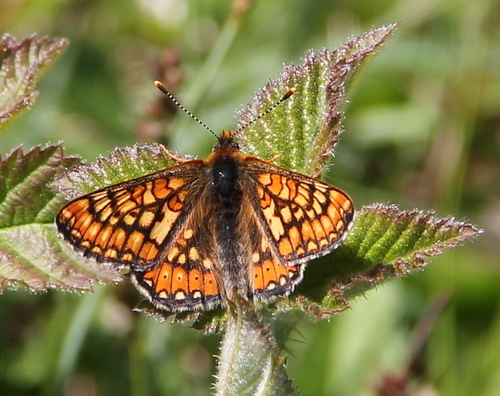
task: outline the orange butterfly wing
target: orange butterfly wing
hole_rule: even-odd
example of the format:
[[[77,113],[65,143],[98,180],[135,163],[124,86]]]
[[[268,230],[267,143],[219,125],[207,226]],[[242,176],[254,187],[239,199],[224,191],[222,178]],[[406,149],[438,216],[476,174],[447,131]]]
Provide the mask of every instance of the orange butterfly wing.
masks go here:
[[[263,299],[275,295],[288,294],[302,278],[303,264],[310,260],[330,253],[343,241],[353,220],[354,214],[353,202],[347,194],[335,187],[316,179],[278,167],[253,157],[247,157],[249,188],[255,192],[250,202],[263,234],[261,248],[255,248],[254,257],[260,257],[253,264],[253,283],[254,293]]]
[[[57,215],[56,222],[59,232],[77,249],[101,262],[109,262],[120,267],[131,267],[132,278],[139,291],[160,308],[178,311],[212,306],[220,301],[219,290],[214,273],[214,264],[211,260],[209,246],[214,241],[201,241],[199,231],[194,237],[193,230],[199,229],[192,208],[206,186],[202,183],[203,161],[192,161],[153,174],[105,188],[76,199],[64,206]]]

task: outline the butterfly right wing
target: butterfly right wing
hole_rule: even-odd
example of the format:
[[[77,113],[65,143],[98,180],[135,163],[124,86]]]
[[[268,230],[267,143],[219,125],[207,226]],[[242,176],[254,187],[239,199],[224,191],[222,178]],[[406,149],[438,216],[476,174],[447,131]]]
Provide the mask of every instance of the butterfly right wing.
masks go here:
[[[71,201],[60,210],[56,218],[57,229],[64,237],[69,242],[86,256],[95,258],[98,262],[108,262],[121,266],[150,266],[157,261],[167,240],[174,234],[182,221],[190,184],[197,174],[194,167],[185,164],[132,180],[104,188]]]
[[[101,262],[109,262],[120,267],[130,267],[132,279],[139,291],[157,307],[172,312],[212,307],[220,303],[220,292],[214,273],[218,265],[212,261],[215,241],[206,217],[197,208],[206,197],[202,174],[204,165],[202,161],[193,161],[149,175],[102,189],[73,200],[61,209],[55,220],[59,231],[76,249]]]

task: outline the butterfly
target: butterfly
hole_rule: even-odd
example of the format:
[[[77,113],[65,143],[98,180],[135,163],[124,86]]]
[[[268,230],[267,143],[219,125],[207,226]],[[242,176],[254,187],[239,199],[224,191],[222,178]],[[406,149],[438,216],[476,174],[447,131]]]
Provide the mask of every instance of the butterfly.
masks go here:
[[[186,311],[209,310],[220,306],[227,307],[229,302],[238,295],[249,299],[270,301],[280,296],[287,296],[301,280],[306,262],[332,252],[344,239],[352,223],[355,211],[351,198],[343,191],[320,180],[288,170],[241,152],[232,131],[225,130],[218,139],[211,154],[205,159],[186,160],[178,158],[179,164],[151,174],[104,188],[78,198],[66,204],[57,214],[56,223],[59,232],[77,250],[99,262],[108,262],[120,268],[128,268],[136,288],[156,307],[171,313]]]

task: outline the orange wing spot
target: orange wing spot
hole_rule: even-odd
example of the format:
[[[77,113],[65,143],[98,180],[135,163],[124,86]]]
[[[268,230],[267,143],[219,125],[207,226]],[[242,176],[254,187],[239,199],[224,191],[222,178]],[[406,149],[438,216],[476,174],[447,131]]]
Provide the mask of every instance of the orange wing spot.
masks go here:
[[[97,196],[94,196],[93,199],[94,205],[94,209],[96,212],[100,212],[106,208],[110,203],[111,202],[104,192],[102,193]]]
[[[264,289],[264,279],[262,267],[263,266],[257,265],[254,267],[254,271],[253,288],[256,290],[260,290]]]
[[[262,266],[263,282],[261,289],[271,290],[275,288],[280,275],[280,266],[275,264],[272,260],[265,260]]]
[[[81,239],[82,238],[82,234],[76,229],[71,229],[70,234],[73,238],[77,239]]]
[[[295,248],[301,244],[302,240],[302,238],[298,229],[295,225],[288,230],[288,236],[292,244]]]
[[[96,244],[100,246],[106,246],[114,230],[111,226],[107,226],[100,232],[95,241]]]
[[[217,284],[213,273],[205,273],[203,276],[204,288],[204,292],[205,296],[213,296],[218,294],[219,293]]]
[[[137,210],[135,210],[131,212],[126,214],[123,218],[123,220],[128,226],[132,226],[135,222],[137,219]]]
[[[178,190],[186,184],[186,182],[184,179],[178,178],[171,178],[169,179],[168,180],[168,187],[172,190]]]
[[[271,184],[271,174],[269,173],[263,173],[259,175],[258,180],[259,183],[266,186]]]
[[[161,178],[153,181],[152,192],[156,197],[156,198],[160,200],[165,198],[170,194],[172,190],[167,186],[167,180],[163,178]]]
[[[144,241],[144,236],[141,232],[135,231],[133,232],[132,232],[127,241],[126,246],[125,248],[131,250],[135,253],[139,251]]]
[[[168,294],[172,294],[173,290],[172,284],[173,272],[173,267],[168,263],[163,263],[159,269],[160,270],[154,270],[147,273],[145,277],[151,273],[151,278],[156,279],[157,277],[156,290],[158,292],[164,289]]]
[[[123,213],[127,213],[133,210],[133,209],[137,208],[137,206],[136,202],[130,199],[130,197],[126,198],[128,199],[123,200],[123,202],[118,203],[119,207],[119,212]]]
[[[108,246],[112,246],[118,249],[119,250],[121,249],[126,239],[127,235],[124,229],[122,228],[118,228],[116,229],[115,229],[109,240],[108,245]]]
[[[291,196],[290,197],[290,192],[291,192],[286,179],[287,178],[283,178],[282,182],[282,189],[280,193],[280,198],[287,200],[290,200]]]
[[[205,258],[202,262],[203,267],[208,270],[210,270],[213,266],[213,264],[211,260],[207,258]]]
[[[294,250],[288,238],[282,238],[279,242],[279,244],[278,248],[281,255],[285,257],[290,256]]]
[[[59,218],[61,221],[68,222],[69,220],[70,224],[72,222],[73,212],[68,208],[64,207],[59,213]]]
[[[299,246],[298,248],[297,246],[296,252],[297,256],[301,256],[305,254],[306,252],[306,251],[303,247]]]
[[[95,222],[90,225],[83,236],[84,239],[89,239],[87,240],[93,241],[95,240],[102,227],[102,224],[97,222]]]
[[[296,220],[301,221],[304,217],[305,214],[303,209],[301,207],[297,206],[294,209],[294,216]]]
[[[90,204],[90,200],[88,199],[80,199],[78,200],[73,202],[63,209],[62,214],[65,219],[69,219],[79,212],[84,211],[86,212],[88,209]]]
[[[102,255],[103,251],[102,250],[99,246],[94,246],[91,250],[91,252],[98,255]]]
[[[349,212],[353,210],[352,203],[350,200],[346,199],[345,199],[342,204],[342,208],[343,208],[345,212]]]
[[[140,249],[139,255],[142,259],[146,261],[150,261],[154,260],[157,256],[158,254],[158,250],[156,246],[152,243],[151,242],[147,242],[142,245],[141,251]]]
[[[320,203],[317,199],[313,199],[312,203],[312,207],[316,215],[320,215],[323,211],[322,207]]]
[[[151,211],[144,211],[140,216],[138,220],[139,224],[140,227],[149,228],[153,222],[155,217],[155,212]]]
[[[328,216],[324,215],[322,217],[321,215],[320,221],[326,233],[327,234],[328,234],[335,230],[335,228],[331,220]]]
[[[108,259],[116,259],[118,256],[117,250],[115,249],[107,249],[104,253],[104,257]]]
[[[298,206],[303,207],[304,207],[309,204],[309,203],[305,196],[298,194],[297,194],[294,199],[294,201]]]
[[[326,198],[325,194],[318,190],[315,190],[313,194],[314,198],[321,204],[325,203],[327,200],[327,196]]]
[[[187,259],[186,254],[183,253],[179,255],[177,260],[179,264],[183,265],[184,264],[185,264]]]
[[[315,218],[312,222],[312,227],[316,236],[317,240],[318,239],[326,237],[326,234],[320,221],[318,218]]]
[[[188,292],[191,292],[202,289],[202,275],[200,271],[196,269],[193,269],[189,271],[189,287]]]
[[[156,202],[157,201],[157,197],[153,194],[152,189],[153,185],[151,182],[146,185],[146,189],[143,194],[142,197],[142,204],[145,205],[150,205]]]
[[[155,240],[158,244],[162,244],[172,227],[172,225],[177,218],[172,216],[168,216],[169,213],[167,212],[164,219],[160,222],[157,222],[151,230],[150,234],[150,238]]]
[[[307,248],[308,252],[312,252],[318,250],[319,247],[315,240],[309,240],[307,244]]]
[[[180,199],[179,195],[175,195],[168,201],[167,205],[170,210],[174,212],[178,212],[181,211],[184,205],[182,200]]]
[[[292,179],[288,179],[286,183],[287,186],[290,192],[289,191],[290,197],[290,199],[294,199],[297,193],[297,182]]]
[[[307,241],[316,239],[316,237],[309,221],[305,221],[302,223],[301,232],[301,233],[303,240]]]
[[[262,194],[261,195],[261,201],[260,205],[263,210],[268,209],[272,202],[271,197],[265,190],[261,190]]]
[[[79,230],[80,232],[84,232],[89,226],[93,221],[93,217],[91,213],[87,212],[85,212],[78,218],[73,227],[75,229]]]
[[[184,239],[188,239],[192,238],[192,237],[194,234],[194,232],[192,228],[189,228],[185,230],[183,234],[184,238]]]
[[[293,217],[291,210],[289,206],[286,206],[281,209],[280,213],[282,217],[284,222],[288,224],[289,223],[292,221]]]
[[[340,219],[341,221],[341,214],[335,205],[333,203],[329,205],[327,210],[327,214],[332,220],[333,221],[337,223]]]
[[[113,213],[113,209],[109,206],[102,210],[99,216],[99,220],[102,222],[104,222],[108,220],[109,218]]]
[[[268,187],[270,191],[273,195],[279,196],[283,188],[282,179],[280,175],[276,174],[272,174],[271,179],[272,182]]]
[[[178,255],[180,251],[178,247],[174,246],[175,247],[172,247],[167,256],[167,260],[170,262],[173,262],[174,260]]]
[[[90,242],[84,240],[80,242],[80,245],[81,247],[86,249],[91,247],[92,246]]]
[[[271,232],[274,238],[274,239],[278,240],[282,237],[281,236],[285,234],[285,229],[283,223],[280,218],[276,216],[273,216],[268,218],[269,222],[270,220],[269,227]]]
[[[130,262],[134,260],[134,255],[131,254],[131,253],[127,253],[123,255],[122,255],[121,259],[125,261],[129,261]]]
[[[194,261],[199,260],[200,256],[197,248],[193,246],[189,250],[188,256],[191,261]]]

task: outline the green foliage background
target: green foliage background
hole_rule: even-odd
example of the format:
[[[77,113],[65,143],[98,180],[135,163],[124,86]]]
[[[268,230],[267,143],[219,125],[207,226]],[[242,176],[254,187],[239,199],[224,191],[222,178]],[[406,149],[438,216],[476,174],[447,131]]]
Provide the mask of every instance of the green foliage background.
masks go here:
[[[165,79],[160,62],[162,53],[178,53],[178,64],[168,72],[176,97],[214,130],[235,127],[234,112],[248,102],[256,89],[281,71],[283,63],[298,63],[305,50],[337,47],[348,38],[383,24],[401,21],[401,26],[361,76],[353,93],[344,128],[329,175],[332,182],[350,193],[358,207],[374,202],[394,202],[405,208],[437,209],[440,217],[453,214],[479,225],[487,232],[470,245],[449,251],[416,276],[390,283],[352,304],[352,309],[327,322],[302,325],[290,344],[289,373],[304,395],[371,395],[387,373],[399,374],[409,358],[413,330],[435,298],[445,292],[451,299],[434,326],[421,358],[422,374],[420,385],[443,395],[495,395],[500,385],[499,245],[500,227],[500,57],[499,4],[491,0],[466,1],[330,1],[284,0],[252,2],[240,20],[230,19],[232,0],[184,1],[27,1],[0,2],[0,33],[11,33],[20,39],[33,33],[70,38],[70,47],[45,76],[39,88],[41,93],[31,111],[18,118],[0,137],[0,153],[5,154],[22,143],[28,149],[35,145],[64,140],[68,153],[92,160],[116,147],[147,141],[166,127],[155,120],[160,94],[151,82],[155,78]],[[96,287],[96,294],[72,295],[55,292],[37,296],[26,291],[6,291],[0,298],[0,388],[5,395],[49,395],[61,392],[68,395],[208,395],[219,336],[204,336],[182,325],[161,324],[130,311],[140,298],[127,282],[115,287]],[[174,151],[206,156],[213,142],[211,135],[181,113],[166,134],[156,137]],[[226,55],[210,59],[214,47]]]

